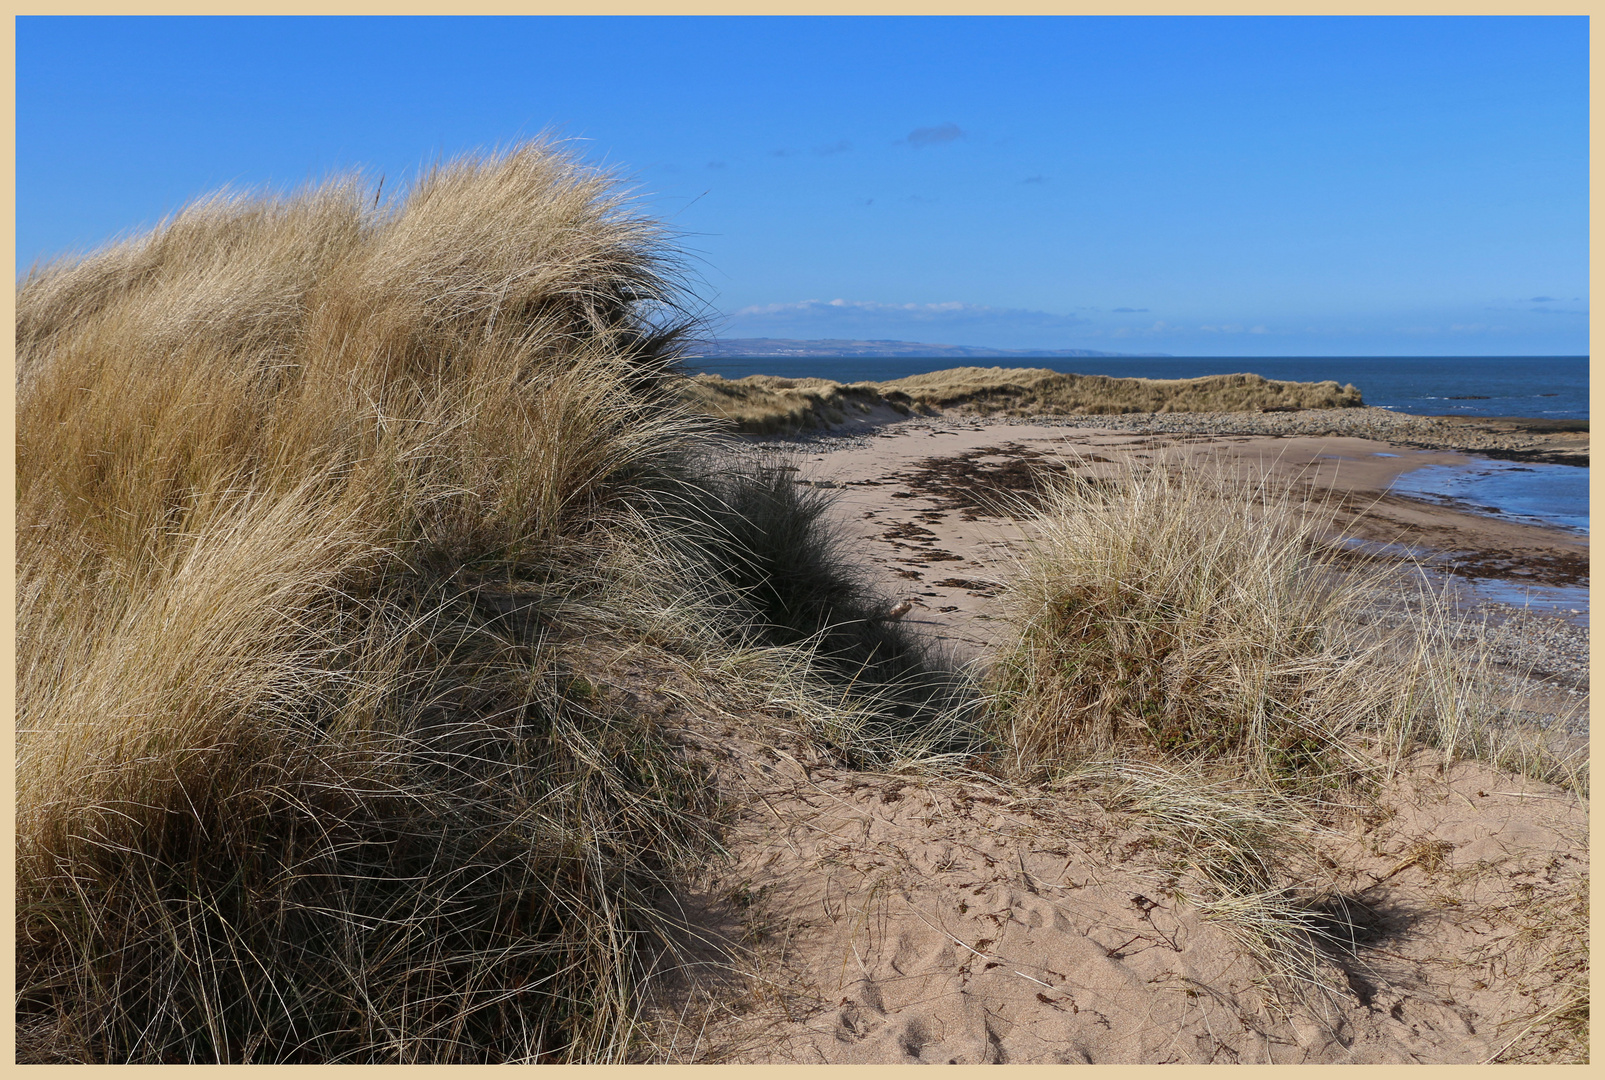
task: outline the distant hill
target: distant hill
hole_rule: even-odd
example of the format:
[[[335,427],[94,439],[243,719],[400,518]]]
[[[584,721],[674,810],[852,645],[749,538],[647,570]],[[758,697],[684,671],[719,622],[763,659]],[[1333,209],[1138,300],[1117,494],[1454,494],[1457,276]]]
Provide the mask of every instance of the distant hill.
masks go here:
[[[947,358],[1137,358],[1167,357],[1164,353],[1124,353],[1074,349],[1046,350],[1013,350],[887,340],[739,338],[693,342],[687,353],[688,357],[707,358],[809,357],[853,357],[876,358],[914,357]]]

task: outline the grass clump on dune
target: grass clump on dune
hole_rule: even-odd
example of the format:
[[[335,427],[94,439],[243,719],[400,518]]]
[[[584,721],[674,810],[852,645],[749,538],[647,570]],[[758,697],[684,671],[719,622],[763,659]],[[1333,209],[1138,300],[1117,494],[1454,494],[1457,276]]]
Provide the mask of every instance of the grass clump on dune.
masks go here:
[[[26,1057],[89,1061],[432,1061],[605,1056],[622,1008],[626,938],[655,876],[694,836],[695,783],[639,721],[571,694],[577,650],[545,616],[543,598],[595,586],[590,569],[622,533],[629,501],[672,480],[696,427],[662,392],[672,331],[642,321],[641,302],[674,300],[659,234],[620,205],[609,181],[540,146],[436,169],[387,206],[356,180],[339,180],[294,197],[219,197],[193,206],[152,234],[29,276],[18,292],[19,737],[18,780],[19,1021]]]
[[[1042,369],[1021,369],[964,367],[928,373],[877,384],[881,393],[892,399],[904,398],[924,408],[973,410],[982,413],[1005,412],[1011,414],[1113,414],[1171,412],[1226,412],[1356,407],[1363,404],[1359,390],[1332,381],[1309,383],[1268,380],[1256,374],[1234,374],[1170,380],[1071,374]]]
[[[1586,798],[1587,774],[1543,751],[1499,689],[1483,638],[1456,643],[1444,599],[1407,572],[1348,560],[1327,503],[1264,478],[1214,472],[1163,459],[1098,480],[1069,479],[1047,494],[1006,597],[1012,629],[989,676],[991,726],[1007,772],[1060,784],[1089,783],[1150,821],[1176,859],[1201,885],[1193,899],[1284,981],[1341,995],[1343,983],[1333,958],[1354,959],[1353,909],[1317,853],[1332,821],[1365,808],[1414,747],[1434,747],[1444,763],[1470,756],[1563,782]],[[1377,603],[1407,600],[1403,625],[1386,626],[1368,615]]]
[[[693,652],[744,650],[766,622],[719,565],[719,498],[739,498],[699,473],[707,426],[674,393],[673,351],[682,327],[673,253],[659,229],[621,203],[616,183],[542,144],[438,167],[389,203],[355,178],[289,196],[221,196],[195,204],[150,234],[30,274],[18,290],[18,1031],[24,1061],[437,1062],[616,1059],[627,1052],[637,952],[655,925],[651,897],[679,862],[707,850],[707,787],[646,714],[606,688],[607,655],[670,666]]]
[[[1296,779],[1339,782],[1363,762],[1358,735],[1389,726],[1398,688],[1377,675],[1389,646],[1360,619],[1367,583],[1341,570],[1338,550],[1327,542],[1328,515],[1266,482],[1161,466],[1133,467],[1112,481],[1062,483],[1048,495],[1008,599],[1018,633],[1004,649],[996,670],[998,709],[1017,768],[1060,768],[1132,746],[1160,754],[1232,760],[1266,782]]]
[[[1005,596],[1012,627],[992,674],[992,721],[1016,771],[1060,771],[1116,753],[1191,761],[1288,791],[1340,793],[1389,767],[1411,746],[1434,745],[1450,758],[1476,757],[1587,793],[1587,776],[1528,741],[1516,721],[1519,703],[1502,691],[1482,632],[1458,641],[1449,602],[1414,569],[1351,557],[1328,499],[1263,476],[1235,474],[1164,459],[1149,465],[1132,464],[1107,479],[1070,478],[1049,489],[1031,523],[1031,536]],[[1400,608],[1390,621],[1372,617],[1379,602]]]

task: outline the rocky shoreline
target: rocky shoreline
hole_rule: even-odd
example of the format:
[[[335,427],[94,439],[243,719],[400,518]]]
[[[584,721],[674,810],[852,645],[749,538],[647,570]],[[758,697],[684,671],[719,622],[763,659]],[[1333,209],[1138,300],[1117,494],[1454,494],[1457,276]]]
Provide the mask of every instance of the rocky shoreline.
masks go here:
[[[1149,434],[1241,435],[1275,437],[1357,437],[1422,449],[1472,453],[1509,460],[1587,466],[1589,433],[1570,423],[1524,418],[1439,417],[1400,413],[1377,407],[1361,406],[1341,409],[1313,409],[1284,412],[1234,412],[987,416],[956,410],[931,416],[915,416],[873,426],[879,432],[941,428],[956,423],[1104,429]],[[827,431],[811,431],[767,439],[810,443],[827,442],[869,432],[869,426],[846,425]]]
[[[1339,436],[1363,438],[1423,449],[1470,452],[1503,459],[1586,466],[1588,462],[1588,432],[1543,430],[1547,422],[1513,418],[1485,418],[1438,417],[1399,413],[1376,407],[1363,406],[1354,408],[1252,413],[1162,413],[1141,415],[1031,418],[1029,422],[1049,426],[1099,427],[1147,432],[1279,436]]]

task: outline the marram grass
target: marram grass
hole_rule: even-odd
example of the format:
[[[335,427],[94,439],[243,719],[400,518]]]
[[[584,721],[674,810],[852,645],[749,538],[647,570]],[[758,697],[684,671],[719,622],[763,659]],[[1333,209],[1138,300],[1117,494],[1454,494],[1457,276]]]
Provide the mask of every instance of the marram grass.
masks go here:
[[[853,417],[879,412],[882,417],[951,411],[963,413],[1021,415],[1118,414],[1192,412],[1249,412],[1356,407],[1364,404],[1357,388],[1330,381],[1315,383],[1268,380],[1256,374],[1233,374],[1169,380],[1061,373],[1046,369],[961,367],[930,372],[891,381],[844,384],[821,378],[787,378],[759,375],[730,380],[714,375],[698,375],[678,385],[678,392],[691,406],[748,433],[765,434],[836,426]]]
[[[628,1054],[635,956],[654,926],[653,892],[686,852],[708,850],[706,786],[645,716],[596,691],[595,658],[625,641],[666,665],[707,648],[805,648],[815,624],[775,629],[712,559],[732,555],[722,498],[741,501],[742,483],[700,479],[708,425],[668,391],[680,318],[674,252],[658,227],[628,210],[615,182],[540,144],[438,167],[389,203],[355,178],[289,196],[223,195],[197,203],[148,235],[30,273],[18,291],[18,1002],[24,1060],[161,1062],[610,1060]],[[737,551],[759,576],[767,555]]]
[[[641,304],[676,300],[662,234],[619,202],[614,183],[545,146],[441,166],[389,204],[352,178],[290,196],[221,196],[195,204],[150,234],[29,275],[18,292],[18,1032],[24,1060],[167,1062],[593,1060],[621,1053],[630,953],[654,880],[699,833],[697,783],[643,720],[570,693],[581,646],[514,628],[481,595],[487,579],[509,593],[598,589],[587,569],[618,539],[628,502],[672,482],[698,425],[661,392],[675,328],[643,322]]]

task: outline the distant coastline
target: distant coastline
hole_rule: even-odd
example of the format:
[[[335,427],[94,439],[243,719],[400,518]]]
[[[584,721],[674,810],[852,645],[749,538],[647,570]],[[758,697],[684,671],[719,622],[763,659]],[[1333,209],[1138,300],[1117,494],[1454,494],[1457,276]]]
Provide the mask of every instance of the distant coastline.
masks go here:
[[[900,356],[794,355],[740,356],[703,350],[701,356],[686,356],[685,369],[735,379],[758,374],[792,379],[819,378],[844,383],[893,381],[951,368],[973,365],[1047,369],[1068,374],[1171,380],[1248,373],[1283,382],[1334,382],[1360,387],[1368,404],[1411,414],[1486,418],[1521,417],[1545,420],[1588,420],[1589,365],[1587,356],[1322,357],[1244,356],[1229,357],[1047,356],[1023,358]],[[801,347],[815,342],[784,342]]]
[[[1077,358],[1168,358],[1170,353],[1128,353],[1073,349],[1045,350],[1016,350],[878,339],[824,339],[734,338],[694,341],[686,352],[687,358],[752,358],[775,357],[802,358]]]

